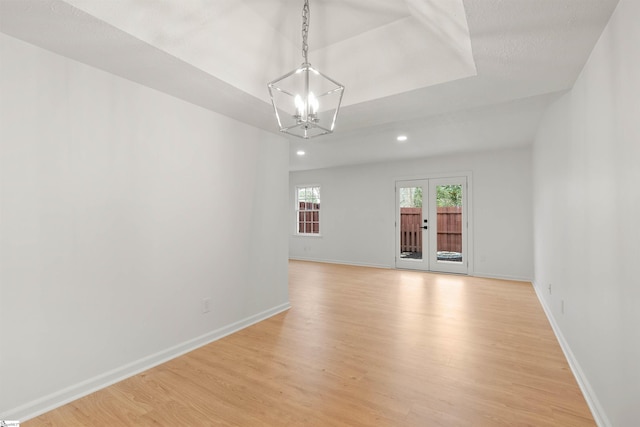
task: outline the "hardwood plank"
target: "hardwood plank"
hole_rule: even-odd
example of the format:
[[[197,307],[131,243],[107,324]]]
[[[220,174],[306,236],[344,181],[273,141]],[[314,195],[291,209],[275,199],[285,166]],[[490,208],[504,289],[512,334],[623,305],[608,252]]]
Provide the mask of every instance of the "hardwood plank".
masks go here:
[[[596,425],[533,290],[529,283],[437,274],[290,261],[290,295],[292,309],[155,368],[97,392],[27,422],[23,426],[118,425],[305,426],[487,426],[514,425],[551,426],[591,426]]]

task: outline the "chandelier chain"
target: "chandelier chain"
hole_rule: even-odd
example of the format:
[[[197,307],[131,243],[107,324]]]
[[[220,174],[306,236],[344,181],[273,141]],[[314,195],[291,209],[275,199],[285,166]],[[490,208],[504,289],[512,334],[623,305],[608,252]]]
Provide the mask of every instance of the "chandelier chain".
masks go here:
[[[308,36],[310,16],[309,1],[305,0],[302,17],[303,18],[302,29],[302,38],[303,40],[302,53],[305,63],[308,63],[308,40],[307,42]]]

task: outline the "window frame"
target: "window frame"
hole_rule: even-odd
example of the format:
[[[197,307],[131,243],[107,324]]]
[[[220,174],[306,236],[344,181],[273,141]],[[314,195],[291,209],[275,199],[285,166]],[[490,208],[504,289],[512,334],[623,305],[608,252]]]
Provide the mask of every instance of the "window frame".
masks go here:
[[[321,237],[321,210],[321,198],[322,192],[320,184],[310,184],[308,185],[296,185],[295,190],[294,199],[295,203],[294,207],[295,213],[295,236],[312,237]],[[301,189],[314,191],[312,190],[317,188],[319,203],[307,200],[300,200],[299,195]],[[300,202],[308,204],[318,204],[317,209],[300,209]],[[307,228],[307,224],[311,224],[311,231],[301,231],[301,224],[304,224],[303,229]],[[317,232],[313,231],[313,223],[317,224]],[[301,219],[301,215],[305,215],[305,219]],[[315,213],[317,216],[317,220],[313,217]],[[310,221],[306,219],[310,215],[311,219]]]

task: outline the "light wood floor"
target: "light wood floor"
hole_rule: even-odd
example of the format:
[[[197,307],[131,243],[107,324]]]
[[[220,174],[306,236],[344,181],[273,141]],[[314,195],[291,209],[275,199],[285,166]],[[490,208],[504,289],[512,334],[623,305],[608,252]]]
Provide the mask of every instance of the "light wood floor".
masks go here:
[[[394,426],[591,426],[596,425],[530,284],[468,277],[301,262],[290,262],[290,297],[293,309],[174,360],[24,423],[24,427],[89,425],[94,426]]]

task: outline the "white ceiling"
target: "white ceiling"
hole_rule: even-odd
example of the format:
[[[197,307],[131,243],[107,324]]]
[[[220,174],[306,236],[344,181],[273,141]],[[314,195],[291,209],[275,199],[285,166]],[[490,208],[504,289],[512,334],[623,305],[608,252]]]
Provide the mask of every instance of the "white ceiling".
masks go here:
[[[335,134],[310,140],[291,139],[290,169],[294,170],[530,145],[542,113],[550,102],[572,86],[619,0],[312,0],[308,58],[313,65],[347,87]],[[301,64],[301,0],[0,0],[0,31],[77,60],[146,85],[271,132],[278,132],[267,96],[266,83]],[[407,134],[408,142],[396,143],[397,134]],[[308,153],[302,158],[294,154],[301,148]]]

